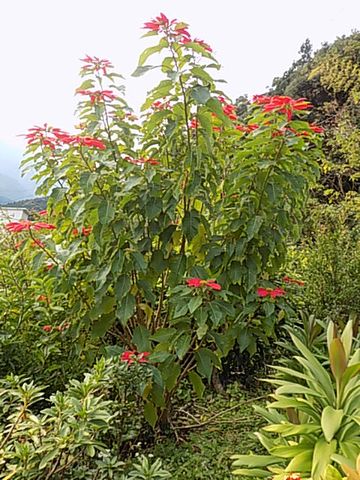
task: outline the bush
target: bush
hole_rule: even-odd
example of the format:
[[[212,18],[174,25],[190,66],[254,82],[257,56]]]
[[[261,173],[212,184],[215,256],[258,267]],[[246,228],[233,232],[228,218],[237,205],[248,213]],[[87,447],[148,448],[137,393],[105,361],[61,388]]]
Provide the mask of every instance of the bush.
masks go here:
[[[298,472],[301,476],[315,480],[321,480],[328,466],[340,455],[347,458],[354,465],[360,452],[359,420],[360,408],[359,404],[360,384],[359,378],[360,370],[360,347],[352,348],[354,342],[351,322],[349,320],[340,338],[336,332],[334,324],[330,322],[327,334],[328,356],[323,365],[297,337],[291,336],[298,353],[294,358],[297,363],[297,368],[276,366],[277,375],[268,381],[278,387],[272,397],[274,401],[265,408],[257,407],[256,410],[268,424],[256,435],[269,455],[235,455],[233,466],[238,468],[233,473],[237,475],[248,475],[258,477],[266,477],[273,473],[274,480],[282,480],[293,472]]]
[[[143,423],[143,403],[142,396],[151,376],[150,366],[144,363],[121,363],[117,357],[107,360],[101,359],[82,381],[72,380],[64,392],[57,392],[48,399],[44,397],[43,388],[37,386],[31,381],[14,376],[10,376],[1,381],[0,397],[2,408],[0,412],[0,470],[6,478],[23,479],[98,478],[99,472],[124,470],[122,460],[128,456],[132,445],[138,441],[140,434],[144,436],[146,429]],[[108,474],[102,478],[119,478]]]
[[[304,294],[298,303],[298,307],[304,307],[322,320],[331,320],[343,327],[350,314],[360,315],[360,230],[357,225],[360,211],[357,205],[350,203],[345,203],[340,206],[320,207],[316,205],[307,224],[306,234],[301,245],[295,248],[290,257],[290,270],[296,271],[305,282]]]

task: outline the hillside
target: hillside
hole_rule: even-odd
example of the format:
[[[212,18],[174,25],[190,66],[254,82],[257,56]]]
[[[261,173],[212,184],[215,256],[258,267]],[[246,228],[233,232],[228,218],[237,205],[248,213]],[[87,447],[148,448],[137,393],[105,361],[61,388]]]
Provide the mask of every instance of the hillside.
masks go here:
[[[29,210],[30,211],[38,211],[46,209],[47,203],[47,198],[45,197],[34,198],[21,200],[13,202],[3,202],[0,196],[0,203],[2,206],[13,207],[25,208]]]

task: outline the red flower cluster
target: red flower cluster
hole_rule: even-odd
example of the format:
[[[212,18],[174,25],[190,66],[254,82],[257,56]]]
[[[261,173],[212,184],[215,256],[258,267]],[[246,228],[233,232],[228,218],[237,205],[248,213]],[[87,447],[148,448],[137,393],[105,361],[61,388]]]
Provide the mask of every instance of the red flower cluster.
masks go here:
[[[180,40],[180,42],[184,45],[185,45],[189,43],[195,43],[206,49],[204,50],[210,53],[213,51],[211,47],[204,41],[198,38],[192,39],[189,37],[185,37]]]
[[[140,165],[149,164],[155,166],[155,165],[159,165],[161,163],[157,160],[152,158],[143,158],[143,157],[136,159],[127,156],[123,158],[125,159],[124,160],[135,165]]]
[[[43,331],[47,332],[51,332],[53,329],[58,331],[61,332],[69,328],[70,327],[70,323],[64,323],[66,324],[55,326],[57,327],[53,327],[50,325],[46,325],[42,327]]]
[[[247,125],[236,125],[236,129],[245,133],[250,133],[255,130],[259,128],[259,125],[257,124],[249,124]]]
[[[115,94],[110,90],[94,91],[78,89],[76,91],[77,94],[86,95],[90,96],[90,99],[91,103],[105,102],[107,100],[111,101],[116,99],[117,98]]]
[[[81,230],[81,234],[84,236],[89,236],[91,234],[92,230],[92,226],[88,226],[90,227],[82,227]],[[79,230],[76,228],[75,227],[72,231],[72,234],[76,236],[79,235]]]
[[[163,13],[159,13],[161,14],[150,21],[144,24],[143,28],[158,33],[164,33],[169,36],[175,37],[181,44],[185,45],[189,43],[195,43],[201,46],[204,50],[208,52],[212,52],[212,48],[204,41],[198,38],[192,39],[188,30],[188,25],[182,22],[178,22],[177,19],[169,20]]]
[[[199,278],[195,277],[196,278],[191,278],[185,281],[189,287],[199,288],[200,287],[206,287],[210,288],[214,290],[220,291],[222,288],[216,281],[212,279],[208,280],[203,280]]]
[[[65,144],[68,145],[84,145],[84,146],[97,148],[103,150],[106,148],[105,144],[100,140],[87,136],[80,136],[72,135],[58,128],[51,127],[46,124],[42,127],[38,126],[30,129],[28,134],[24,135],[27,140],[28,145],[38,142],[42,145],[50,148],[53,150],[58,146]]]
[[[154,103],[153,101],[152,108],[155,110],[160,110],[169,109],[170,107],[170,103],[168,100],[167,102],[155,101]]]
[[[144,352],[138,353],[134,351],[129,350],[122,353],[120,357],[120,360],[128,364],[137,363],[147,363],[150,352]]]
[[[191,38],[189,32],[187,31],[188,25],[182,22],[178,22],[176,19],[170,20],[162,13],[150,21],[144,24],[143,28],[154,32],[161,33],[161,32],[175,36],[179,36],[187,38]]]
[[[236,110],[236,106],[229,104],[225,104],[223,107],[223,112],[229,119],[234,121],[237,120],[237,116],[235,112]]]
[[[283,282],[290,284],[295,284],[299,286],[304,286],[305,284],[305,282],[300,280],[294,279],[287,276],[284,276],[283,278]]]
[[[33,222],[26,220],[22,221],[16,221],[10,222],[4,225],[6,230],[7,230],[14,233],[22,232],[23,231],[32,229],[37,230],[53,230],[56,228],[54,225],[42,222]]]
[[[107,69],[109,68],[113,68],[113,66],[109,60],[103,59],[99,59],[97,56],[91,57],[87,54],[86,57],[82,59],[81,60],[81,61],[86,63],[87,64],[82,67],[82,73],[89,72],[98,72],[101,70],[104,75],[108,74],[107,73]]]
[[[48,214],[47,210],[42,210],[38,212],[38,215],[43,216],[47,216]]]
[[[313,106],[306,99],[302,98],[295,100],[290,97],[286,96],[275,96],[257,95],[253,97],[253,102],[258,105],[263,105],[263,112],[268,112],[275,111],[286,115],[288,121],[290,121],[292,117],[294,112],[304,110],[308,110]]]
[[[275,298],[279,296],[283,296],[286,294],[285,290],[279,287],[274,288],[276,289],[266,288],[258,288],[257,291],[258,296],[262,297],[266,297],[268,296],[272,298]]]
[[[196,118],[192,118],[190,122],[189,127],[191,129],[198,129],[200,125],[199,126],[199,122]]]

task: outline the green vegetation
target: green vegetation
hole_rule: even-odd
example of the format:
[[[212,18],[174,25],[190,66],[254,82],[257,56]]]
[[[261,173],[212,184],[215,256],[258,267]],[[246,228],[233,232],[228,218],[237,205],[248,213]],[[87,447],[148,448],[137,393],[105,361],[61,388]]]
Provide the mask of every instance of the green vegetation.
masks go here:
[[[208,44],[191,36],[186,25],[162,14],[143,26],[154,43],[141,54],[134,77],[156,68],[162,72],[162,81],[147,94],[139,120],[127,105],[119,77],[108,60],[85,56],[80,74],[79,131],[75,134],[47,125],[30,129],[23,167],[35,173],[40,199],[14,203],[32,210],[29,221],[5,223],[0,235],[0,480],[52,480],[209,479],[230,480],[235,475],[286,480],[340,480],[343,471],[351,479],[359,478],[360,354],[359,344],[360,290],[358,163],[359,33],[341,39],[313,54],[309,41],[302,46],[301,57],[274,85],[271,95],[259,95],[250,103],[244,96],[233,106],[217,79],[220,67]]]

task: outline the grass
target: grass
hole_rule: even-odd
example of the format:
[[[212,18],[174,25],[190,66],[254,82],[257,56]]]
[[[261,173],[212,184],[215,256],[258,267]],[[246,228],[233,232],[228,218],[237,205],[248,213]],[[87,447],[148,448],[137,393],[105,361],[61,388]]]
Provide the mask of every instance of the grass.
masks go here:
[[[264,404],[266,394],[265,390],[250,393],[245,391],[237,384],[233,384],[224,395],[209,394],[200,401],[188,403],[180,409],[175,422],[177,440],[168,438],[159,439],[151,452],[154,456],[162,458],[165,467],[172,473],[175,480],[199,480],[203,479],[222,480],[228,480],[236,478],[231,473],[231,464],[230,455],[238,453],[261,452],[261,447],[257,441],[251,434],[261,426],[261,420],[254,414],[252,404]],[[190,425],[194,428],[183,428]]]

